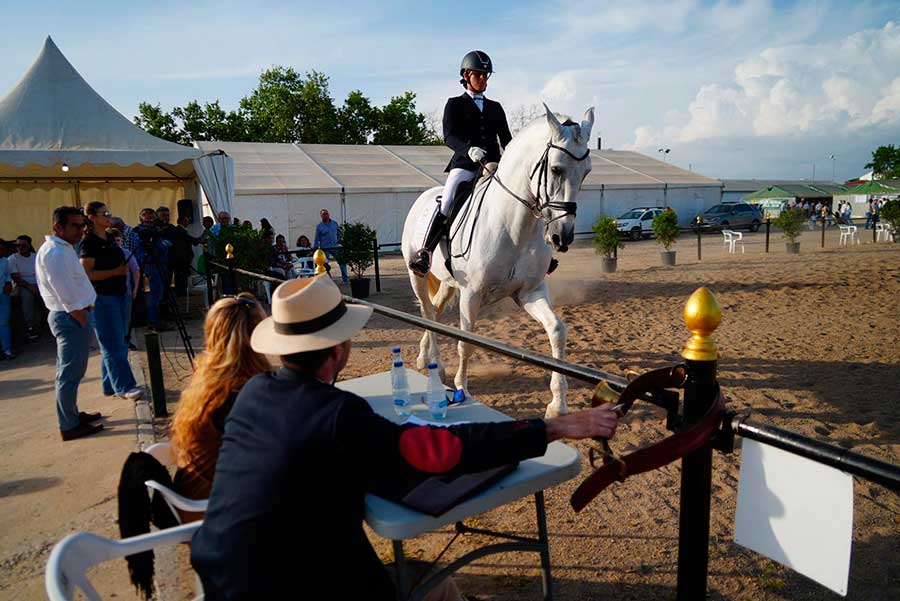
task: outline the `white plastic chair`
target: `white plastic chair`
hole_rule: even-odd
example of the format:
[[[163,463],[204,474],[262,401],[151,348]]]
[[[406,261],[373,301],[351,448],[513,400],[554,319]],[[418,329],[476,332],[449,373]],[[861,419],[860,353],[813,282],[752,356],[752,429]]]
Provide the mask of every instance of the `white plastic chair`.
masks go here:
[[[45,588],[50,601],[70,601],[75,599],[75,588],[79,588],[89,601],[100,601],[101,598],[87,577],[87,572],[94,566],[107,561],[166,546],[189,542],[202,523],[200,521],[121,540],[112,540],[89,533],[79,532],[68,535],[53,547],[45,571]],[[194,601],[203,599],[202,595]]]
[[[295,277],[301,278],[306,277],[311,277],[315,275],[315,265],[313,261],[313,256],[303,257],[295,258],[293,262],[293,270],[295,274]]]
[[[840,233],[839,245],[851,244],[855,241],[858,245],[860,242],[857,235],[857,227],[850,225],[839,225]]]
[[[890,225],[881,222],[875,223],[876,235],[876,242],[884,241],[885,242],[892,242],[892,229]]]
[[[200,292],[202,297],[202,301],[206,309],[209,309],[209,303],[207,293],[207,285],[205,275],[199,275],[190,277],[188,284],[188,290],[186,296],[186,301],[185,310],[190,311],[190,303],[191,293]],[[218,275],[215,273],[210,276],[214,289],[216,288]]]
[[[731,230],[723,230],[722,232],[725,239],[723,247],[728,249],[728,252],[734,254],[736,251],[736,245],[740,244],[742,250],[742,254],[746,252],[743,241],[742,243],[743,233]]]
[[[180,515],[177,509],[193,513],[205,513],[208,506],[208,500],[197,500],[189,499],[177,493],[164,485],[152,480],[147,480],[144,484],[149,489],[158,491],[161,495],[178,522],[181,523]],[[175,465],[175,459],[171,443],[167,442],[160,442],[149,446],[144,451],[152,456],[164,466],[169,469]]]

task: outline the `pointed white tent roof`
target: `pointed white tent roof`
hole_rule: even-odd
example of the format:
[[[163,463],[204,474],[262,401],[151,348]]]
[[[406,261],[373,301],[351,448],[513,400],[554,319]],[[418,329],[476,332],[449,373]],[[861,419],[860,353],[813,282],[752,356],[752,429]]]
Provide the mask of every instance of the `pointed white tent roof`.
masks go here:
[[[170,142],[153,136],[136,126],[112,107],[85,81],[48,36],[39,55],[31,67],[12,91],[0,100],[0,177],[52,177],[57,178],[114,177],[190,177],[195,171],[190,159],[199,157],[203,151]],[[70,168],[69,173],[62,173],[60,167],[65,162]]]

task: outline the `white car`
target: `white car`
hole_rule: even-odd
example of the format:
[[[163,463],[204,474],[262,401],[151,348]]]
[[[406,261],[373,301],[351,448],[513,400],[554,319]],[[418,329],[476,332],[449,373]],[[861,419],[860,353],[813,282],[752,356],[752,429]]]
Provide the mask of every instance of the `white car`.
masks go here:
[[[637,207],[630,210],[617,218],[618,230],[624,235],[635,241],[639,240],[643,237],[649,237],[652,233],[652,222],[654,217],[663,212],[664,207]]]

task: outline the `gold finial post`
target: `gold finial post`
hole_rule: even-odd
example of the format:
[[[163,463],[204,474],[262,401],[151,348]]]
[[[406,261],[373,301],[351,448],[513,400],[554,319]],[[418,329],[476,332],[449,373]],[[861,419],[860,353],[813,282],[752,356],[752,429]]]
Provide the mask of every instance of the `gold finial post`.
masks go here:
[[[719,358],[717,345],[713,337],[713,333],[721,322],[721,310],[714,294],[707,287],[701,287],[694,292],[688,300],[684,309],[684,319],[687,326],[693,335],[688,341],[682,354],[683,358],[694,361],[715,361]]]
[[[225,248],[226,252],[226,259],[234,259],[234,253],[233,255],[234,248],[232,244],[228,243]]]
[[[313,257],[313,261],[316,266],[315,270],[315,274],[318,275],[326,272],[325,264],[327,259],[325,252],[321,249],[317,249],[314,253]]]

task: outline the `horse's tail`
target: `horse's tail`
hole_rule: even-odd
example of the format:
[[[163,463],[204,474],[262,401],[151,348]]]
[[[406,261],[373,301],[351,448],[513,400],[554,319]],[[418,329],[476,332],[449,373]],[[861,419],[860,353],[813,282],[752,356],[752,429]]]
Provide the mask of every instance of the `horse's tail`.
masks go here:
[[[429,272],[427,276],[429,297],[432,299],[436,296],[441,286],[441,282],[433,273]]]

